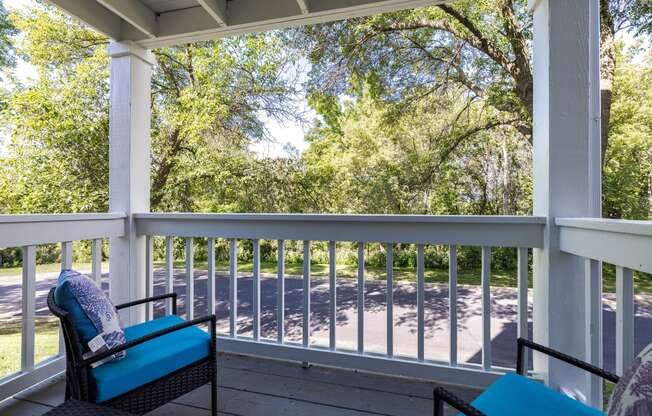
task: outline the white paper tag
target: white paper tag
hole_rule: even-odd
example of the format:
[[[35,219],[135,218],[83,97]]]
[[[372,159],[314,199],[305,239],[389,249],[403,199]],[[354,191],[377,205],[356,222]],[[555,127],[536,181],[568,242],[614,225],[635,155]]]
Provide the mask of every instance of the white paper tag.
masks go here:
[[[88,344],[89,349],[93,352],[97,352],[100,349],[106,345],[104,340],[102,336],[102,334],[98,334],[98,335],[89,341]]]

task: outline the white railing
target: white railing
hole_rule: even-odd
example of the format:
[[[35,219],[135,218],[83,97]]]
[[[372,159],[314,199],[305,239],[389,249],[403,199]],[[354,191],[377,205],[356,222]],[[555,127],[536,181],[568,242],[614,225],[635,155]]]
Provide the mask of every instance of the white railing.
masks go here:
[[[491,263],[491,247],[518,247],[518,336],[527,336],[528,327],[527,316],[528,249],[542,247],[545,218],[531,217],[475,216],[315,215],[239,214],[134,214],[137,233],[146,236],[148,259],[146,267],[148,294],[153,294],[153,236],[166,237],[166,290],[173,291],[173,237],[184,238],[186,250],[186,309],[191,316],[194,309],[193,238],[208,238],[208,294],[208,310],[215,311],[215,238],[228,239],[230,245],[228,302],[229,306],[229,333],[218,340],[218,349],[222,351],[265,356],[425,379],[444,380],[450,383],[487,386],[505,370],[492,366],[491,335]],[[417,359],[394,356],[394,341],[393,290],[386,290],[387,325],[386,334],[386,353],[382,355],[365,352],[364,313],[358,313],[357,349],[353,351],[337,350],[336,307],[337,291],[335,242],[358,242],[358,263],[357,284],[358,294],[365,294],[364,247],[366,243],[385,243],[387,256],[387,287],[393,287],[393,245],[399,243],[417,244]],[[275,342],[260,337],[261,297],[260,240],[278,240],[277,322],[284,323],[285,241],[303,241],[303,338],[301,343],[292,343],[285,339],[282,323],[278,325],[278,334]],[[482,246],[482,365],[458,364],[457,333],[457,246]],[[445,245],[450,247],[449,294],[450,356],[447,362],[427,361],[424,357],[425,320],[424,295],[424,245]],[[328,349],[310,345],[310,287],[311,283],[310,246],[312,241],[329,241],[329,338]],[[238,336],[238,299],[237,244],[242,239],[253,241],[253,336],[247,337]],[[364,311],[364,296],[357,296],[358,311]]]
[[[587,218],[557,218],[555,222],[559,229],[559,244],[562,251],[591,260],[616,265],[616,373],[622,375],[623,369],[628,367],[634,357],[634,287],[633,270],[652,273],[652,221],[636,221]],[[602,308],[602,292],[600,287],[591,289],[589,303],[595,311],[590,326],[594,328],[592,344],[602,345],[602,328],[599,320]]]
[[[22,247],[22,283],[21,320],[22,324],[21,343],[21,360],[20,371],[0,379],[0,401],[5,399],[64,370],[65,364],[62,355],[64,353],[63,340],[60,335],[59,354],[35,364],[35,349],[36,247],[43,244],[61,243],[61,268],[72,268],[72,241],[91,240],[92,260],[92,275],[96,281],[100,282],[102,271],[101,247],[102,239],[125,235],[125,215],[120,213],[110,214],[65,214],[43,215],[0,215],[0,247]]]

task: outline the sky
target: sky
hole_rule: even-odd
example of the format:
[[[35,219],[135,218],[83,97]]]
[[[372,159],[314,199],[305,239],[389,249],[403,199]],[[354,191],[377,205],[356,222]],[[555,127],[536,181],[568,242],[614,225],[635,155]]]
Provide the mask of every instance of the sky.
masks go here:
[[[293,122],[289,122],[281,124],[274,120],[264,118],[265,123],[272,140],[264,142],[254,143],[249,148],[261,157],[265,157],[278,158],[287,157],[296,150],[300,153],[307,149],[308,145],[304,138],[305,136],[304,126]],[[35,68],[27,62],[19,58],[17,62],[16,73],[21,81],[27,83],[36,76]],[[35,4],[35,0],[3,0],[4,6],[9,10],[17,10]],[[304,99],[304,108],[300,109],[306,113],[309,119],[315,117],[314,113],[308,109]],[[289,152],[288,149],[294,149]]]

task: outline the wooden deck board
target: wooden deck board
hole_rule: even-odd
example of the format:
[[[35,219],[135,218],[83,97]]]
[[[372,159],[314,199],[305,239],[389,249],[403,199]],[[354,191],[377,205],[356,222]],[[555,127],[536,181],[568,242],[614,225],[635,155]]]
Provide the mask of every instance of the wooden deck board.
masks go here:
[[[295,415],[328,416],[412,416],[428,415],[432,413],[432,393],[433,383],[316,366],[303,368],[300,363],[286,362],[225,354],[219,356],[219,388],[218,392],[219,414],[225,416],[290,416]],[[63,400],[63,381],[59,378],[17,396],[11,400],[11,408],[3,408],[3,416],[8,409],[13,416],[40,415]],[[210,404],[210,387],[206,385],[152,412],[152,416],[178,415],[183,416],[208,416]],[[461,386],[446,386],[469,401],[480,392]]]

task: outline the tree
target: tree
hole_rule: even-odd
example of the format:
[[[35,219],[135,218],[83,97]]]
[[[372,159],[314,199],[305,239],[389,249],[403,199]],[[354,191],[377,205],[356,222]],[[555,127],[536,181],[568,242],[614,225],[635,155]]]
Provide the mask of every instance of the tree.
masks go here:
[[[605,156],[603,188],[603,208],[604,216],[609,218],[648,219],[650,215],[650,189],[652,177],[652,52],[648,51],[640,59],[636,59],[643,53],[635,47],[625,49],[621,42],[616,47],[616,56],[620,64],[615,72],[614,83],[613,103],[610,127],[610,145]]]
[[[215,183],[236,187],[243,185],[237,180],[223,181],[224,175],[245,175],[251,164],[258,163],[247,147],[254,141],[268,139],[263,118],[287,119],[301,117],[294,109],[296,90],[293,74],[296,60],[283,50],[281,39],[275,32],[154,50],[157,60],[153,78],[152,173],[152,209],[157,210],[194,210],[216,206],[206,200],[207,195],[215,195]],[[25,37],[17,51],[37,68],[38,76],[31,85],[15,84],[10,92],[6,107],[1,115],[9,138],[0,166],[0,211],[8,213],[27,212],[75,212],[106,211],[108,207],[108,157],[109,59],[106,52],[107,39],[54,9],[43,5],[12,16],[13,21]],[[221,210],[246,205],[240,198],[246,197],[246,191],[226,192],[234,199],[220,200]],[[231,158],[244,163],[223,163]],[[265,175],[265,169],[257,169],[258,174]]]
[[[369,82],[361,82],[354,98],[340,103],[320,103],[323,112],[329,106],[327,121],[314,129],[309,136],[310,146],[303,156],[311,176],[321,178],[328,195],[325,206],[336,212],[403,214],[523,214],[529,212],[529,195],[522,193],[528,189],[519,182],[528,180],[529,150],[515,141],[513,127],[495,115],[496,111],[480,102],[468,103],[459,97],[465,93],[461,88],[450,89],[445,95],[431,96],[412,105],[406,111],[397,111],[396,107],[401,105],[384,99]],[[484,131],[488,124],[492,126],[492,132]]]
[[[293,74],[297,74],[294,57],[286,52],[277,33],[252,35],[155,50],[158,66],[153,82],[153,135],[152,209],[193,211],[209,191],[211,175],[221,175],[211,167],[224,165],[224,155],[235,158],[254,157],[248,149],[249,143],[269,139],[264,123],[264,117],[278,120],[299,119],[301,115],[295,111],[298,92]],[[198,188],[199,183],[207,187]]]
[[[17,33],[16,29],[10,20],[2,0],[0,0],[0,68],[4,68],[13,66],[15,62],[14,55],[14,50],[12,37]]]
[[[312,82],[313,94],[339,95],[346,91],[350,78],[377,77],[386,97],[408,105],[453,86],[466,88],[468,101],[482,99],[508,119],[524,138],[531,141],[533,83],[529,43],[532,38],[532,23],[526,0],[465,1],[309,27],[303,30],[300,47],[310,49],[313,65]],[[614,44],[617,33],[628,30],[639,33],[649,31],[651,6],[647,0],[601,0],[601,51],[602,139],[603,157],[607,150],[613,78],[616,67]]]

